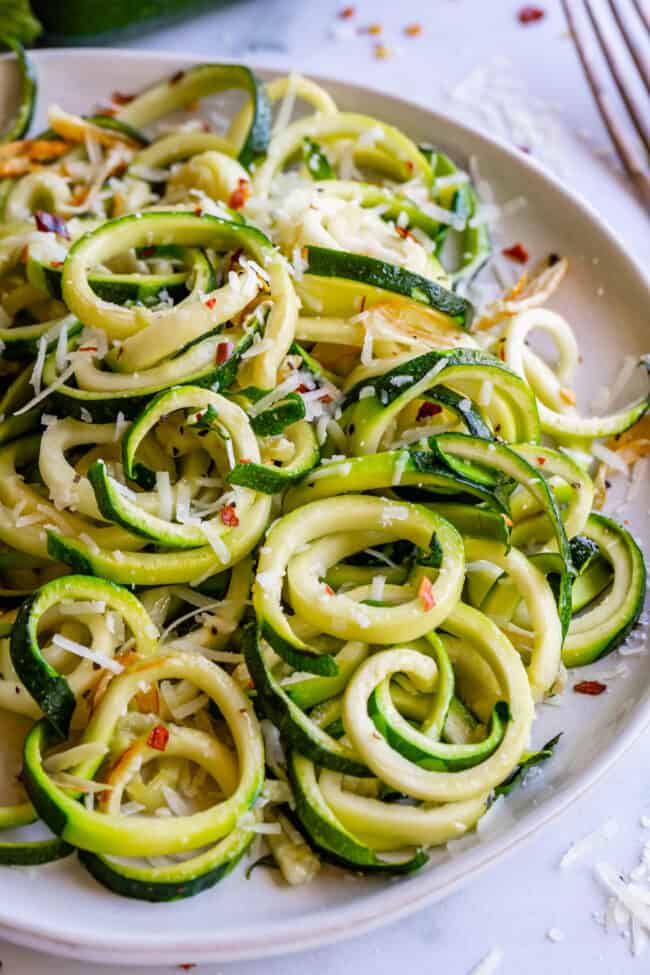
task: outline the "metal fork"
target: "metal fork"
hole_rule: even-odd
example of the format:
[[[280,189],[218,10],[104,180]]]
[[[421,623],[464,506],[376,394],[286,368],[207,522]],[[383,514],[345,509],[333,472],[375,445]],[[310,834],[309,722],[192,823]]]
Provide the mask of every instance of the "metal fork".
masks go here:
[[[582,66],[599,110],[621,162],[635,186],[646,210],[650,215],[650,168],[648,163],[650,151],[650,11],[643,0],[562,0],[567,21]],[[617,87],[640,141],[636,139],[624,122],[624,115],[612,100],[612,80]],[[608,83],[607,70],[596,55],[588,27],[589,19],[611,75]],[[617,28],[630,57],[621,56],[620,45],[616,40]],[[606,6],[612,16],[606,15]],[[583,15],[586,8],[588,18]]]

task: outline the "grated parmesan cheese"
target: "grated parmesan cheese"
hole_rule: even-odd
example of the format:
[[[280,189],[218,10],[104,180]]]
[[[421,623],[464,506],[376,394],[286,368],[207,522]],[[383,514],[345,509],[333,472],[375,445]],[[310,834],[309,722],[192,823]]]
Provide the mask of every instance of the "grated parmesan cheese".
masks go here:
[[[604,841],[608,841],[614,837],[618,832],[618,825],[616,821],[612,819],[608,819],[603,825],[596,830],[588,834],[581,839],[572,843],[560,861],[560,868],[565,869],[587,856]]]
[[[173,494],[171,485],[170,474],[166,471],[156,471],[156,487],[159,497],[159,505],[158,516],[165,521],[171,521],[173,513]]]
[[[470,975],[493,975],[501,964],[504,956],[503,951],[499,948],[492,948],[484,958],[471,970]]]
[[[69,652],[98,664],[103,668],[117,674],[121,673],[124,668],[119,662],[99,652],[93,650],[73,640],[68,639],[60,634],[55,634],[52,639],[53,644]]]

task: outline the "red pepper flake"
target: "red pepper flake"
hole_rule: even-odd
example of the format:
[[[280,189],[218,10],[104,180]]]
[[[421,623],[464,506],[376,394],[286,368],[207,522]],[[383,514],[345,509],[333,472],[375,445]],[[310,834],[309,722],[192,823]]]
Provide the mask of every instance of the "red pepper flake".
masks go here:
[[[227,361],[231,356],[233,348],[233,344],[228,341],[218,344],[216,351],[216,363],[220,365]]]
[[[29,253],[29,249],[28,245],[24,245],[21,251],[20,255],[20,259],[21,263],[26,264],[28,259]]]
[[[309,391],[309,388],[303,383],[301,383],[296,389],[297,394],[298,393],[305,393]]]
[[[155,246],[148,246],[144,248],[143,247],[140,253],[142,258],[147,259],[151,257],[155,254]]]
[[[340,19],[348,19],[352,18],[355,14],[355,8],[352,6],[346,6],[340,10],[338,15]]]
[[[499,358],[503,361],[505,361],[506,357],[505,352],[505,346],[502,340],[501,342],[500,340],[498,352]]]
[[[514,523],[512,519],[507,515],[504,513],[502,513],[502,517],[506,526],[510,528],[512,527]]]
[[[545,10],[539,7],[528,5],[523,7],[518,11],[517,18],[520,23],[524,25],[537,22],[541,20],[545,17]]]
[[[529,257],[528,253],[521,243],[517,243],[509,247],[502,249],[502,254],[512,260],[519,263],[525,263],[528,261]]]
[[[335,594],[333,589],[329,584],[325,584],[324,588],[326,593],[328,596],[332,596]]]
[[[62,267],[64,262],[59,260],[55,261],[51,261],[50,263],[50,267],[54,268],[58,268]]]
[[[319,401],[323,403],[331,403],[333,400],[332,396],[327,393],[319,397]]]
[[[220,517],[223,524],[230,527],[236,527],[239,525],[239,521],[234,504],[230,503],[221,508],[220,513]]]
[[[546,462],[546,458],[542,456],[537,456],[537,461],[538,465],[543,466]]]
[[[437,415],[442,412],[442,407],[438,404],[426,401],[419,408],[417,416],[417,420],[419,420]]]
[[[414,164],[411,160],[407,160],[405,164],[408,171],[411,175],[414,171]]]
[[[418,591],[418,595],[425,611],[429,611],[436,606],[435,598],[433,596],[431,580],[426,576],[422,578]]]
[[[596,680],[587,680],[577,683],[573,688],[574,692],[592,696],[597,696],[606,691],[607,685]]]
[[[203,209],[200,207],[196,207],[194,210],[194,214],[200,217],[201,216],[203,215]]]
[[[407,25],[404,29],[404,34],[410,37],[414,37],[419,36],[422,32],[423,28],[420,23],[412,23],[414,24]]]
[[[40,210],[35,212],[35,220],[37,229],[41,232],[52,232],[67,239],[71,239],[65,221],[62,217]]]
[[[96,346],[86,346],[82,347],[79,347],[77,351],[86,352],[94,352],[98,351],[98,347]]]
[[[119,91],[112,92],[111,98],[112,102],[117,105],[126,105],[133,101],[136,95],[124,93]]]
[[[401,227],[396,225],[395,229],[397,233],[401,238],[406,239],[408,238],[415,239],[413,233],[406,228]]]
[[[185,971],[189,971],[195,968],[197,964],[193,963],[183,963],[178,966],[181,970]]]
[[[98,111],[98,115],[102,116],[111,117],[115,117],[117,114],[117,109],[112,106],[100,106]]]
[[[165,751],[169,740],[169,731],[164,725],[156,725],[151,731],[147,739],[147,745],[151,748],[161,751]]]
[[[215,307],[217,301],[216,297],[212,297],[205,301],[205,307],[211,310]]]
[[[231,209],[238,210],[242,208],[246,203],[250,195],[250,185],[248,180],[241,177],[238,181],[238,186],[232,193],[229,200],[229,205]]]
[[[239,461],[240,464],[248,464],[252,463],[252,460],[248,458],[240,458]]]
[[[180,70],[174,74],[169,80],[169,85],[174,85],[180,82],[184,78],[186,71]]]
[[[390,59],[392,53],[390,48],[386,45],[381,43],[374,44],[374,57],[378,60],[386,60]]]

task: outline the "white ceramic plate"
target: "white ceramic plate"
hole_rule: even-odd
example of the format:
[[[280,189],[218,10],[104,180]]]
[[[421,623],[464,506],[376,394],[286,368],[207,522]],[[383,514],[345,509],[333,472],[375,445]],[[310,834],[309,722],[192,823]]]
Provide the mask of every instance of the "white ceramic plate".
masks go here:
[[[0,937],[57,954],[86,960],[147,965],[243,959],[300,950],[352,936],[392,920],[444,896],[516,847],[535,831],[555,817],[600,777],[644,729],[650,718],[650,655],[628,658],[629,676],[609,682],[608,694],[595,699],[567,693],[560,707],[542,706],[534,731],[537,746],[559,731],[564,732],[560,747],[541,778],[512,794],[506,805],[512,817],[462,852],[435,856],[429,866],[412,878],[389,882],[348,877],[337,871],[324,870],[315,884],[292,890],[278,883],[272,871],[257,870],[247,881],[241,868],[222,884],[195,899],[167,905],[154,905],[115,897],[96,884],[72,858],[42,868],[3,870],[0,874]],[[474,153],[501,201],[524,195],[529,203],[506,227],[510,243],[522,239],[534,257],[557,250],[571,259],[571,273],[554,305],[575,325],[585,358],[582,380],[583,403],[602,382],[611,382],[624,354],[650,350],[647,309],[650,305],[650,286],[620,241],[585,202],[577,199],[532,161],[504,145],[448,119],[397,99],[353,85],[324,81],[341,107],[370,114],[400,126],[412,137],[437,144],[461,160]],[[35,52],[40,88],[38,125],[42,123],[47,103],[56,102],[75,111],[89,111],[115,90],[132,91],[191,63],[191,59],[162,54],[102,49]],[[643,485],[642,494],[629,517],[637,534],[648,534],[648,485]],[[13,97],[13,69],[0,59],[0,113],[5,112]],[[590,668],[590,677],[613,669],[619,661],[612,657]]]

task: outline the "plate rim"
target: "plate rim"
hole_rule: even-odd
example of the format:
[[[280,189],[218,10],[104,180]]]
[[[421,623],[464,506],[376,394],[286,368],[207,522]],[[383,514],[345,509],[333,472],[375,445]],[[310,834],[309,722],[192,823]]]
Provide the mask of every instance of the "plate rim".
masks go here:
[[[396,921],[448,895],[506,855],[512,854],[601,780],[650,725],[650,687],[646,689],[636,708],[627,716],[618,735],[600,753],[597,760],[506,833],[487,840],[445,864],[449,873],[448,879],[434,883],[434,870],[412,877],[407,884],[390,885],[348,903],[311,914],[312,921],[280,920],[261,925],[243,944],[240,928],[220,939],[218,930],[208,938],[190,934],[184,939],[175,934],[170,938],[158,929],[148,935],[112,931],[110,938],[70,931],[54,931],[38,922],[11,920],[5,907],[0,907],[0,937],[29,948],[69,958],[106,963],[106,950],[120,952],[120,963],[144,966],[181,963],[189,957],[196,962],[220,962],[248,960],[293,953],[355,937]],[[345,87],[358,93],[386,99],[393,106],[417,111],[437,124],[453,128],[460,139],[468,135],[533,173],[552,190],[564,197],[598,228],[650,295],[650,274],[624,246],[621,236],[582,194],[569,187],[539,162],[481,128],[371,85],[309,72],[309,77],[322,84]],[[36,63],[67,58],[86,59],[94,56],[175,63],[198,63],[202,56],[163,50],[85,46],[33,50],[29,53]],[[287,72],[286,66],[266,65],[262,56],[246,56],[246,62],[262,75],[273,76]],[[219,57],[219,63],[242,63],[235,57]],[[0,61],[11,59],[11,54],[0,56]]]

